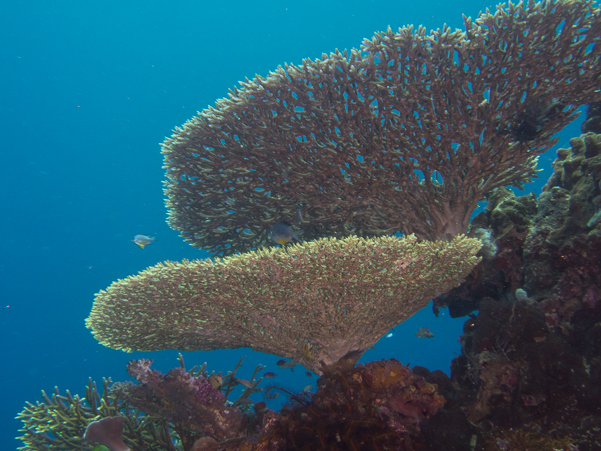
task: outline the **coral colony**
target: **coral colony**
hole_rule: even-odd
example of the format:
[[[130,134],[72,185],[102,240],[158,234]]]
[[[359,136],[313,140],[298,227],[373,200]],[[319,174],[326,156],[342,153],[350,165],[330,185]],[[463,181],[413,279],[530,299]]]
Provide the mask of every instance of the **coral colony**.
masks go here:
[[[457,286],[479,260],[475,255],[481,245],[479,241],[461,236],[448,241],[420,242],[413,236],[402,238],[384,236],[373,239],[350,237],[339,240],[333,238],[316,240],[283,248],[274,247],[214,260],[160,264],[127,279],[118,281],[97,295],[87,324],[97,340],[109,347],[128,351],[174,349],[190,351],[245,347],[291,359],[318,373],[322,365],[335,363],[343,357],[351,354],[358,358],[393,327],[413,315],[438,294]]]
[[[91,380],[83,398],[58,391],[21,411],[23,450],[383,450],[597,450],[601,448],[601,199],[600,61],[601,11],[588,1],[559,0],[506,6],[465,21],[465,31],[438,30],[427,35],[423,27],[378,33],[361,48],[278,69],[265,78],[257,77],[187,123],[163,144],[170,225],[193,245],[225,258],[205,261],[159,264],[98,292],[87,325],[104,346],[125,350],[250,348],[288,358],[319,375],[315,394],[262,385],[259,366],[249,382],[236,378],[236,371],[210,374],[204,365],[187,370],[180,355],[180,366],[164,374],[151,369],[151,360],[131,361],[127,370],[136,382],[114,383],[105,379],[101,393]],[[432,300],[456,317],[469,315],[460,338],[463,353],[453,361],[450,378],[440,371],[408,367],[393,359],[356,365],[358,357],[382,336]],[[577,115],[576,108],[589,103],[582,136],[571,141],[571,149],[558,149],[553,173],[540,196],[516,197],[506,186],[520,186],[537,175],[536,158],[556,142],[552,136]],[[277,222],[289,223],[305,242],[275,247],[268,234]],[[248,398],[260,391],[267,399],[280,394],[288,400],[278,413]],[[489,205],[470,222],[476,203],[486,198]],[[238,399],[229,399],[235,386],[245,387]]]

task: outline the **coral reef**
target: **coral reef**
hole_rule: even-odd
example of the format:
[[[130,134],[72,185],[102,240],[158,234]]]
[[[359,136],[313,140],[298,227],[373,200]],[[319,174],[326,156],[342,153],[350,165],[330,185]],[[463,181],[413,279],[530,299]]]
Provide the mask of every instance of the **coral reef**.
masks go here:
[[[226,375],[209,375],[206,371],[206,364],[186,371],[181,353],[178,358],[180,366],[171,370],[165,375],[150,369],[152,361],[144,359],[131,361],[126,369],[138,383],[112,383],[107,378],[103,382],[103,395],[99,394],[94,383],[90,380],[86,392],[86,397],[73,396],[67,391],[66,396],[60,395],[57,388],[51,400],[43,391],[44,403],[28,404],[18,416],[24,423],[22,441],[27,445],[18,449],[23,451],[36,450],[90,450],[95,442],[108,447],[110,451],[123,451],[125,445],[134,451],[183,451],[209,449],[206,441],[213,440],[218,446],[229,447],[236,446],[247,433],[247,429],[253,424],[248,412],[249,396],[261,390],[258,385],[262,379],[255,379],[256,374],[265,367],[259,364],[247,386],[233,403],[227,400],[228,396],[241,381],[235,377],[242,361]],[[213,387],[215,376],[220,383]]]
[[[270,225],[296,216],[308,242],[205,261],[160,264],[98,292],[87,326],[104,346],[125,350],[251,348],[292,359],[321,375],[316,394],[297,393],[273,386],[264,389],[267,398],[277,390],[290,396],[288,404],[278,413],[248,398],[260,390],[259,366],[249,382],[236,378],[236,371],[208,375],[205,365],[187,370],[180,354],[180,366],[162,374],[150,368],[152,360],[131,361],[127,368],[135,383],[103,383],[102,396],[90,380],[84,398],[56,393],[26,407],[18,416],[23,422],[22,450],[89,450],[98,443],[112,451],[291,450],[536,450],[593,451],[601,448],[601,135],[588,133],[570,141],[571,148],[558,150],[553,173],[540,196],[517,196],[505,186],[520,186],[536,175],[536,156],[556,142],[552,135],[575,117],[577,106],[590,102],[585,131],[595,131],[600,96],[598,47],[601,36],[600,11],[589,1],[557,0],[508,6],[465,21],[465,31],[411,29],[378,34],[357,50],[279,69],[265,78],[256,78],[177,130],[164,144],[170,224],[192,244],[225,255],[265,244]],[[355,366],[357,359],[387,331],[423,307],[435,295],[435,311],[446,305],[453,317],[469,315],[460,338],[462,353],[452,362],[451,377],[419,367],[412,370],[393,359]],[[416,236],[367,238],[346,235],[383,235],[401,230],[444,241],[418,241]],[[483,195],[489,205],[471,221],[470,234],[478,239],[457,235],[467,229],[469,217]],[[227,399],[238,384],[245,388],[235,402]]]
[[[133,450],[162,451],[175,450],[167,421],[157,417],[146,416],[110,392],[111,379],[103,379],[102,396],[98,391],[94,382],[90,379],[83,398],[76,395],[72,396],[68,390],[63,396],[56,387],[51,398],[42,390],[43,402],[27,403],[23,411],[16,416],[23,421],[22,436],[18,437],[24,444],[20,451],[57,450],[69,450],[86,451],[92,448],[92,442],[84,439],[87,427],[100,419],[122,417],[124,422],[123,442]]]
[[[377,34],[358,49],[279,68],[267,76],[245,81],[240,89],[230,90],[230,96],[188,121],[163,143],[169,223],[187,242],[215,254],[227,255],[271,244],[267,232],[279,220],[295,224],[301,209],[303,239],[354,234],[364,236],[413,232],[421,238],[436,239],[466,232],[472,212],[486,193],[499,186],[519,186],[536,176],[536,157],[557,142],[552,136],[575,117],[578,106],[600,100],[598,50],[601,28],[600,13],[590,1],[558,0],[540,3],[530,2],[498,7],[496,13],[483,12],[475,20],[465,17],[465,31],[443,28],[427,34],[425,28],[406,27]]]
[[[320,363],[331,364],[348,355],[358,358],[391,328],[410,317],[437,295],[459,284],[479,260],[474,255],[481,246],[480,241],[459,236],[449,241],[421,242],[411,236],[406,238],[386,237],[367,239],[348,237],[341,240],[323,239],[282,248],[270,248],[217,260],[159,264],[127,279],[118,281],[97,295],[91,314],[86,323],[98,341],[109,347],[126,351],[172,349],[191,351],[244,347],[292,359],[313,371],[319,371]]]
[[[506,191],[492,192],[488,209],[473,220],[473,226],[490,232],[498,250],[493,257],[485,257],[464,285],[437,300],[437,307],[447,304],[456,315],[478,310],[466,323],[461,340],[463,354],[452,362],[452,379],[457,390],[456,398],[472,423],[478,426],[482,449],[536,449],[535,444],[544,442],[562,449],[596,450],[601,448],[601,307],[598,301],[601,291],[601,224],[592,221],[598,210],[598,199],[601,194],[601,135],[586,134],[570,141],[571,148],[558,150],[553,173],[538,199],[528,196],[517,198]]]
[[[436,413],[446,401],[436,392],[436,385],[429,383],[396,360],[390,359],[356,366],[346,363],[327,369],[319,381],[318,389],[309,402],[292,400],[289,407],[282,409],[277,419],[271,421],[264,429],[255,449],[269,451],[297,449],[302,450],[358,450],[362,449],[403,450],[420,449],[419,444],[426,441],[420,429],[420,422]]]
[[[208,436],[219,442],[245,435],[248,426],[246,413],[237,406],[257,389],[260,379],[255,381],[255,375],[262,367],[257,368],[248,388],[239,400],[233,403],[227,403],[227,398],[222,391],[230,382],[235,381],[235,371],[220,381],[218,388],[214,388],[209,378],[202,370],[195,372],[186,371],[182,363],[180,367],[172,369],[165,375],[149,368],[153,360],[143,359],[129,362],[127,369],[129,374],[137,380],[139,384],[115,384],[110,390],[133,406],[152,416],[166,419],[179,436],[184,448],[192,446],[195,441],[204,436]]]

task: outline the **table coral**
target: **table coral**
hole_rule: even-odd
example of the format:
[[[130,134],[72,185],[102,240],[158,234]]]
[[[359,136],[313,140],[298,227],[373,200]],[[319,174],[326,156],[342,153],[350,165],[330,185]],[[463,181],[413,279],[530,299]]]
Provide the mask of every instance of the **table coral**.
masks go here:
[[[298,225],[305,239],[332,236],[414,233],[421,238],[436,239],[466,232],[471,215],[480,200],[494,188],[509,185],[520,187],[537,175],[536,158],[558,141],[552,136],[577,116],[577,107],[601,99],[598,58],[601,22],[598,8],[590,1],[557,0],[539,3],[531,2],[499,6],[494,14],[486,10],[474,20],[464,16],[464,30],[438,29],[427,34],[425,28],[409,26],[376,34],[359,48],[279,68],[265,77],[257,76],[184,124],[163,145],[169,224],[188,242],[213,254],[228,255],[271,244],[267,233],[279,221]]]
[[[479,259],[475,255],[481,245],[479,241],[461,236],[450,241],[420,242],[413,236],[403,238],[385,237],[370,239],[350,237],[341,240],[323,239],[282,248],[270,248],[217,260],[159,264],[127,279],[114,282],[109,288],[98,293],[91,313],[86,323],[98,341],[109,347],[126,351],[172,349],[191,351],[244,347],[292,359],[312,371],[320,372],[322,365],[330,365],[348,354],[357,359],[391,328],[410,317],[438,294],[458,285]]]

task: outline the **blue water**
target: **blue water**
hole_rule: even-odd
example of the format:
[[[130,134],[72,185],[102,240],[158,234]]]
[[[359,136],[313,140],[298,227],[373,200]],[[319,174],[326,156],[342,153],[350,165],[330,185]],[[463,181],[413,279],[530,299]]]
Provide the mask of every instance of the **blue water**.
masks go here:
[[[50,392],[55,385],[81,394],[89,376],[126,380],[125,364],[132,358],[155,358],[155,367],[164,371],[176,365],[177,351],[127,354],[100,346],[83,325],[93,302],[93,294],[116,279],[125,277],[160,261],[202,258],[207,255],[188,246],[167,225],[162,189],[163,172],[159,145],[172,129],[223,96],[242,79],[269,72],[285,62],[294,63],[339,49],[355,47],[376,31],[412,23],[436,29],[446,23],[453,27],[462,27],[462,13],[473,16],[494,4],[484,0],[403,2],[396,0],[219,1],[99,1],[7,1],[0,16],[0,153],[2,202],[0,212],[0,377],[0,450],[15,449],[19,444],[14,438],[21,423],[14,419],[26,401],[38,401],[41,388]],[[392,338],[383,338],[361,361],[394,356],[403,362],[448,372],[450,360],[460,351],[458,341],[464,319],[451,320],[446,312],[436,319],[428,307],[395,330]],[[274,364],[279,358],[243,349],[184,354],[189,366],[207,361],[210,369],[223,372],[233,368],[241,356],[247,356],[240,375],[248,377],[257,363],[283,375],[271,381],[297,389],[314,382],[302,369],[279,371]],[[526,188],[537,193],[550,173],[554,150],[541,157],[542,178]],[[133,235],[157,234],[157,242],[143,250],[130,243]],[[420,326],[428,326],[436,337],[419,340],[413,335]],[[579,122],[562,132],[562,144],[579,133]]]

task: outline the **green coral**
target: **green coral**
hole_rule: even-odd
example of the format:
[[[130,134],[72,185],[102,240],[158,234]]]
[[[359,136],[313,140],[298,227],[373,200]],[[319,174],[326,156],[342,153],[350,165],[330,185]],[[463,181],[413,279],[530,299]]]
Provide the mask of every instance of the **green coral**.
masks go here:
[[[114,395],[110,389],[112,383],[111,379],[103,379],[102,396],[97,389],[96,383],[90,378],[85,391],[85,397],[71,394],[68,390],[62,395],[57,386],[50,397],[42,390],[43,403],[39,401],[34,404],[27,402],[25,408],[16,417],[23,421],[22,436],[18,438],[25,444],[18,449],[22,451],[37,450],[92,450],[95,444],[84,441],[83,436],[88,425],[103,418],[118,416],[125,417],[123,436],[124,442],[131,447],[136,443],[136,448],[151,451],[175,450],[172,440],[172,434],[166,421],[145,415]]]
[[[102,395],[98,390],[95,382],[90,378],[83,397],[73,395],[67,390],[63,396],[56,387],[51,397],[42,391],[43,402],[31,403],[27,402],[25,408],[16,416],[23,421],[22,436],[18,438],[26,445],[18,449],[22,451],[39,450],[50,450],[54,451],[73,450],[97,451],[97,444],[88,442],[83,439],[86,429],[90,423],[109,417],[124,416],[123,440],[132,450],[157,451],[173,451],[183,449],[190,449],[195,440],[204,434],[198,431],[199,425],[184,421],[167,421],[168,413],[158,411],[153,416],[153,409],[146,408],[154,403],[158,408],[161,397],[166,402],[174,401],[173,393],[163,392],[151,393],[148,399],[137,397],[131,391],[136,387],[143,389],[149,384],[133,385],[129,383],[112,383],[111,379],[103,379]],[[234,402],[227,401],[235,387],[246,382],[236,378],[236,372],[242,365],[242,358],[233,370],[224,375],[207,373],[205,364],[185,370],[183,356],[179,354],[180,369],[186,380],[193,378],[216,378],[220,381],[218,389],[223,393],[223,403],[247,411],[249,402],[248,397],[262,389],[257,387],[262,378],[256,378],[258,372],[264,368],[263,364],[257,366],[249,382]],[[172,378],[167,377],[175,389],[181,389]],[[161,373],[154,372],[159,378]]]

